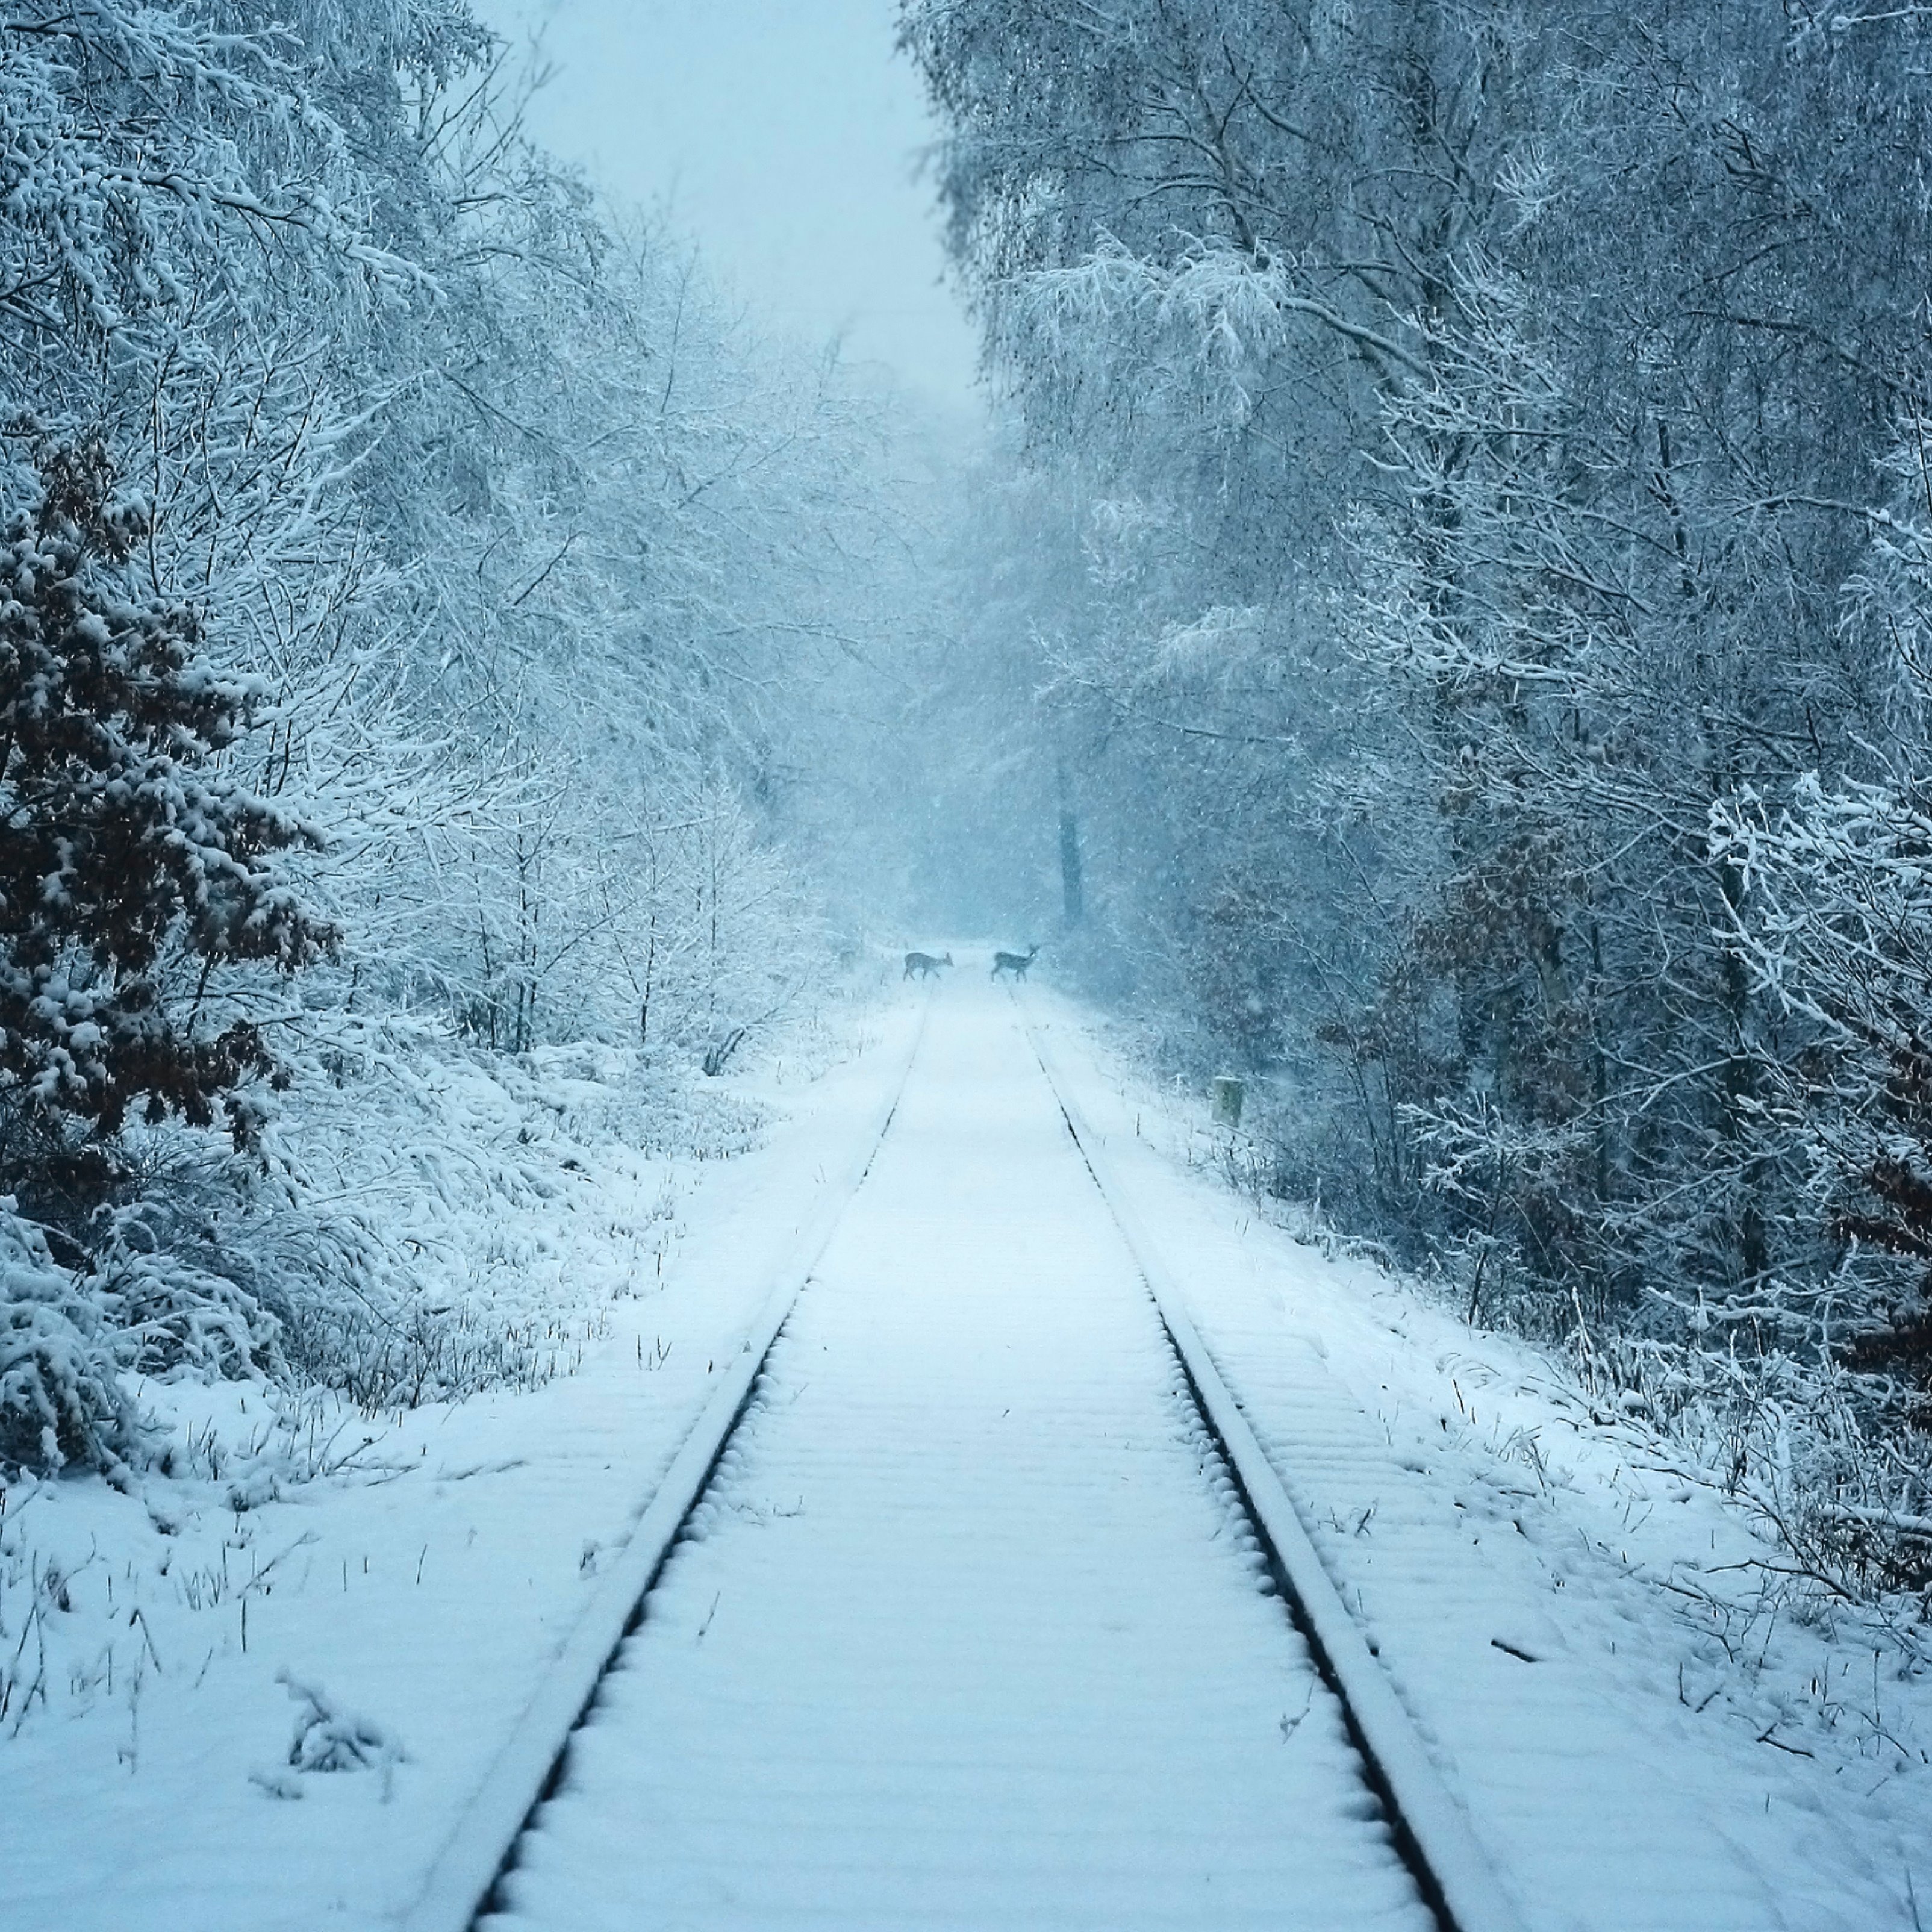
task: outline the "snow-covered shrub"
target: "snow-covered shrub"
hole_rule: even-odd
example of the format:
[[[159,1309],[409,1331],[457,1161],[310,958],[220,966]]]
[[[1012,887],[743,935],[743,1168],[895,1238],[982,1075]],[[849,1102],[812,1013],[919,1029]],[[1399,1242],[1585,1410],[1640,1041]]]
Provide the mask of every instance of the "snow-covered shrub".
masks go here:
[[[207,998],[212,976],[248,961],[295,971],[334,944],[332,928],[311,916],[275,866],[276,854],[322,841],[318,831],[239,782],[222,759],[248,732],[262,686],[220,674],[204,651],[201,620],[185,604],[142,594],[129,564],[150,520],[140,503],[116,497],[107,452],[98,442],[54,448],[41,455],[38,500],[0,524],[0,1064],[10,1106],[58,1136],[68,1126],[112,1137],[136,1107],[206,1125],[220,1108],[238,1142],[250,1138],[253,1114],[234,1090],[275,1066],[258,1026]],[[192,979],[167,968],[183,958],[200,966]]]
[[[688,1054],[591,1042],[537,1048],[514,1058],[456,1036],[433,1018],[320,1014],[291,1057],[297,1080],[264,1128],[265,1173],[240,1173],[202,1264],[232,1275],[278,1321],[278,1346],[291,1377],[337,1390],[371,1412],[539,1385],[573,1364],[600,1306],[654,1279],[664,1238],[664,1160],[728,1157],[754,1144],[762,1120],[756,1108],[694,1076]],[[615,1196],[611,1218],[590,1226],[578,1210]]]
[[[343,1708],[320,1686],[298,1679],[284,1668],[277,1676],[298,1707],[286,1762],[296,1772],[332,1773],[375,1769],[381,1776],[385,1797],[389,1793],[395,1766],[408,1756],[394,1732],[376,1721]],[[272,1786],[277,1795],[292,1795],[281,1787]]]
[[[281,1321],[244,1283],[200,1264],[164,1245],[152,1225],[157,1217],[149,1205],[137,1205],[105,1216],[110,1231],[94,1254],[82,1289],[123,1333],[122,1358],[130,1368],[141,1374],[164,1377],[182,1372],[218,1379],[244,1379],[284,1368],[280,1348]]]
[[[117,1474],[137,1447],[140,1428],[136,1408],[120,1381],[122,1340],[105,1318],[99,1301],[77,1290],[70,1274],[56,1264],[40,1231],[0,1202],[0,1472],[17,1468],[51,1473],[71,1465]]]

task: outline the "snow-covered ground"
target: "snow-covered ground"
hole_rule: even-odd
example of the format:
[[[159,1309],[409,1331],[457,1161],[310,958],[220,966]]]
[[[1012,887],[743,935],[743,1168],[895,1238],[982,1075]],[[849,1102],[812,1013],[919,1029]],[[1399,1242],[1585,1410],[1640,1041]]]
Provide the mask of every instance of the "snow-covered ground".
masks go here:
[[[1301,1510],[1317,1546],[1534,1925],[1552,1932],[1679,1932],[1679,1928],[1916,1928],[1931,1922],[1932,1688],[1887,1629],[1843,1607],[1795,1622],[1780,1551],[1684,1456],[1634,1418],[1605,1416],[1550,1359],[1504,1336],[1473,1332],[1451,1312],[1373,1268],[1298,1244],[1215,1178],[1215,1136],[1201,1114],[1129,1076],[1069,1005],[1035,991],[1035,1021],[1156,1240],[1210,1351]]]
[[[0,1682],[11,1669],[11,1707],[0,1721],[0,1925],[13,1932],[114,1932],[164,1923],[224,1932],[383,1924],[406,1901],[685,1434],[826,1190],[842,1185],[917,1017],[910,1004],[848,1027],[842,1064],[808,1084],[790,1064],[722,1084],[772,1122],[760,1147],[728,1160],[605,1152],[614,1180],[584,1174],[592,1148],[556,1137],[546,1106],[521,1146],[514,1119],[504,1131],[548,1197],[548,1219],[503,1232],[566,1311],[556,1322],[566,1371],[541,1388],[378,1418],[318,1407],[281,1429],[260,1389],[151,1388],[146,1394],[198,1448],[124,1496],[88,1478],[0,1489]],[[297,1734],[306,1763],[367,1764],[358,1774],[328,1775],[290,1764]]]
[[[945,988],[886,1144],[773,1352],[763,1393],[571,1751],[561,1789],[526,1836],[491,1932],[945,1928],[1408,1928],[1431,1924],[1306,1652],[1275,1600],[1119,1233],[1088,1176],[1006,1000],[968,980]]]
[[[775,1354],[765,1393],[574,1751],[565,1792],[529,1837],[508,1923],[764,1926],[815,1900],[820,1924],[1359,1924],[1417,1911],[1298,1642],[1253,1576],[1124,1252],[1055,1118],[1006,997],[970,972],[940,986],[901,1118]],[[14,1932],[189,1923],[210,1932],[382,1926],[405,1905],[818,1206],[848,1171],[929,996],[909,988],[859,1054],[814,1082],[752,1093],[778,1120],[759,1149],[728,1162],[614,1162],[622,1184],[571,1174],[547,1240],[574,1370],[538,1388],[375,1420],[319,1415],[279,1430],[258,1390],[169,1391],[184,1447],[176,1474],[124,1497],[88,1479],[8,1488],[0,1526],[0,1924]],[[1468,1329],[1415,1289],[1289,1239],[1192,1156],[1212,1144],[1185,1106],[1137,1085],[1070,1006],[1037,987],[1022,994],[1337,1580],[1538,1931],[1913,1927],[1913,1892],[1930,1895],[1927,1694],[1880,1630],[1764,1612],[1771,1545],[1636,1420],[1594,1418],[1584,1394],[1533,1351]],[[643,1281],[631,1262],[670,1183],[681,1238]]]

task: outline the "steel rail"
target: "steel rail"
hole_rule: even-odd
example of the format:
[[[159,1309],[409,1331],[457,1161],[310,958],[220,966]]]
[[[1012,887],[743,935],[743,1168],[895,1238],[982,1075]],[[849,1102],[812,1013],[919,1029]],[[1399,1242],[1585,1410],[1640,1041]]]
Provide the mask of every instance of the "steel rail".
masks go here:
[[[1172,1276],[1105,1156],[1103,1141],[1088,1121],[1014,991],[1012,995],[1021,1025],[1081,1156],[1141,1274],[1177,1358],[1190,1394],[1238,1489],[1289,1615],[1308,1642],[1321,1675],[1341,1705],[1348,1732],[1388,1814],[1397,1847],[1446,1932],[1525,1932],[1525,1922],[1461,1805],[1448,1789],[1373,1649],[1342,1599],[1307,1531],[1307,1511],[1296,1502],[1261,1446],[1243,1409],[1201,1340]]]
[[[749,1407],[766,1364],[792,1312],[872,1167],[899,1107],[926,1030],[928,999],[889,1093],[843,1184],[831,1190],[807,1226],[756,1320],[592,1598],[438,1854],[417,1897],[393,1922],[398,1932],[469,1932],[484,1910],[531,1816],[556,1788],[568,1744],[622,1644],[642,1622],[646,1598],[658,1580],[680,1533],[706,1490],[733,1434]]]

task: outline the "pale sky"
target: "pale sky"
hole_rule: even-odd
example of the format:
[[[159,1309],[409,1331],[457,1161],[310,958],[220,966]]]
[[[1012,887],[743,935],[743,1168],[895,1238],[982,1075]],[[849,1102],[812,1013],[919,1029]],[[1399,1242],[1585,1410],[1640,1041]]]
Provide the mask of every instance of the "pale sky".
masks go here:
[[[951,412],[970,407],[975,338],[947,286],[931,188],[914,178],[916,156],[933,136],[916,74],[892,47],[894,0],[476,0],[479,14],[518,44],[545,22],[544,45],[557,73],[532,107],[532,132],[551,151],[584,166],[597,184],[622,200],[647,206],[664,206],[729,285],[782,328],[817,340],[842,334],[850,360],[884,364],[904,388]]]

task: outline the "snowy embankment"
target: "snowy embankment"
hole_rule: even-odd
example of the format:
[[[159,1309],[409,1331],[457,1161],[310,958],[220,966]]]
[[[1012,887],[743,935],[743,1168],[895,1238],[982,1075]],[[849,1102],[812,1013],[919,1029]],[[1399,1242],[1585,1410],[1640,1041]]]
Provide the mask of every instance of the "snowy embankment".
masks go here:
[[[1173,1273],[1208,1346],[1300,1506],[1323,1558],[1535,1928],[1672,1932],[1684,1928],[1918,1928],[1932,1910],[1932,1867],[1923,1834],[1932,1806],[1932,1684],[1922,1662],[1926,1640],[1793,1582],[1787,1554],[1684,1450],[1634,1418],[1607,1412],[1550,1358],[1504,1336],[1472,1330],[1448,1309],[1373,1267],[1299,1244],[1220,1180],[1213,1130],[1121,1068],[1066,1004],[1036,992],[1036,1019]]]
[[[916,1014],[910,1005],[847,1028],[836,1066],[814,1080],[796,1058],[703,1087],[644,1151],[624,1098],[580,1055],[462,1079],[476,1143],[445,1155],[514,1180],[481,1190],[479,1226],[437,1232],[458,1245],[490,1347],[508,1336],[519,1369],[497,1392],[400,1412],[279,1395],[256,1384],[146,1385],[141,1393],[174,1448],[122,1494],[89,1477],[0,1486],[0,1918],[10,1932],[115,1932],[161,1919],[218,1932],[382,1923],[406,1901],[697,1414],[814,1207],[868,1126]]]

